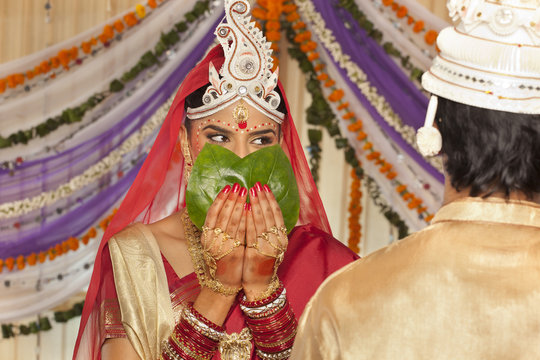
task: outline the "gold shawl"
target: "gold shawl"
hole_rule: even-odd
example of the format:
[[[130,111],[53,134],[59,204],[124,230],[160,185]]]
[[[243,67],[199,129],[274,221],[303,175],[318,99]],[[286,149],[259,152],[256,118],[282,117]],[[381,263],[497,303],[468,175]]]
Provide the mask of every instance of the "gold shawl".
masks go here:
[[[174,327],[174,315],[171,303],[166,275],[159,247],[152,234],[143,224],[135,224],[128,227],[110,239],[108,243],[113,268],[115,284],[121,311],[122,322],[128,338],[140,358],[150,360],[159,359],[161,342],[169,337]]]
[[[445,205],[437,214],[431,226],[347,266],[327,279],[307,306],[301,320],[291,359],[375,359],[379,360],[460,359],[540,359],[540,206],[534,203],[491,199],[468,198]]]

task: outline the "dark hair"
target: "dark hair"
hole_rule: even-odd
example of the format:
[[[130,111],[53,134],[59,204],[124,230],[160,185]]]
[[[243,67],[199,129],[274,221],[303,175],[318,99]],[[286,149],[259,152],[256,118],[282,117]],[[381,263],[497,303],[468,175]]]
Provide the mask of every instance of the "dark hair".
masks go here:
[[[195,108],[199,107],[203,105],[202,99],[204,94],[210,83],[208,83],[201,87],[187,96],[185,100],[184,111],[186,111],[188,107]],[[277,110],[286,115],[288,114],[283,97],[279,87],[276,86],[275,90],[279,95],[282,100],[278,106]],[[185,125],[186,129],[189,133],[191,129],[191,122],[186,120]],[[279,129],[281,133],[281,125]]]
[[[508,197],[511,192],[522,192],[530,199],[540,192],[540,115],[521,114],[480,108],[459,103],[440,97],[436,116],[437,124],[443,139],[442,153],[446,156],[445,168],[450,178],[451,185],[459,191],[470,187],[470,196],[489,196],[496,192],[502,192]]]

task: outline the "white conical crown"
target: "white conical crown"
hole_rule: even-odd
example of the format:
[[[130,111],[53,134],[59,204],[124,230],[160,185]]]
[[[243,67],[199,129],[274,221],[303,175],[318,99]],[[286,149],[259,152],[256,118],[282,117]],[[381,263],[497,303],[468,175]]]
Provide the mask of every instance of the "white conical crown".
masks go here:
[[[277,110],[281,100],[278,93],[274,90],[278,82],[278,69],[273,74],[271,70],[273,66],[271,43],[267,42],[261,31],[257,28],[249,15],[251,6],[247,0],[225,0],[226,23],[221,23],[217,28],[215,33],[224,51],[225,61],[219,73],[211,62],[209,68],[209,79],[210,85],[203,96],[203,105],[195,109],[187,108],[187,116],[191,119],[197,119],[211,115],[239,100],[243,100],[278,123],[282,123],[285,115]]]

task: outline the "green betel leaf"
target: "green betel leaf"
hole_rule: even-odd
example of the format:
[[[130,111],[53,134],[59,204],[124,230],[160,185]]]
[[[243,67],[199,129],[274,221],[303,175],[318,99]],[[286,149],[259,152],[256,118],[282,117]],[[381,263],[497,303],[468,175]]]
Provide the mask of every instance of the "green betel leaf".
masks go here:
[[[286,227],[290,230],[295,226],[299,216],[299,193],[294,173],[289,160],[279,145],[263,148],[242,158],[230,151],[220,146],[207,143],[199,154],[194,164],[188,184],[186,196],[186,203],[189,215],[194,224],[200,229],[204,224],[207,212],[216,197],[225,186],[237,183],[249,189],[258,181],[262,184],[268,184],[274,195],[281,209]]]

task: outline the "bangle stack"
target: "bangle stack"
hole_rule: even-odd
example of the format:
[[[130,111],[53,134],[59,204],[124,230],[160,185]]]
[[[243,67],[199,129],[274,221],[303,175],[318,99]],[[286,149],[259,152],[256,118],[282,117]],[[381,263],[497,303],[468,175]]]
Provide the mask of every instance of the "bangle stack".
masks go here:
[[[172,334],[164,345],[160,359],[167,360],[211,360],[218,348],[219,343],[225,336],[225,329],[213,323],[194,309],[192,303],[189,303],[183,311],[180,321],[176,326]]]
[[[289,357],[296,333],[297,327],[297,322],[286,296],[286,291],[281,283],[274,293],[265,299],[257,301],[249,302],[244,295],[240,302],[240,306],[246,316],[246,322],[252,334],[259,357],[264,360],[281,360]]]

